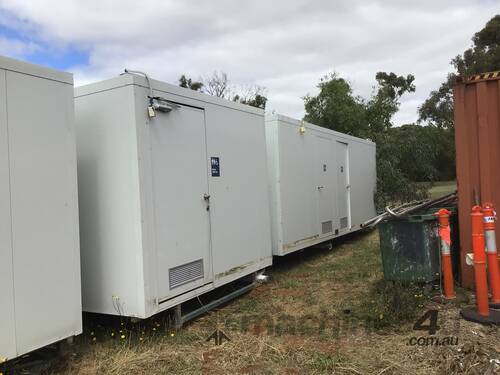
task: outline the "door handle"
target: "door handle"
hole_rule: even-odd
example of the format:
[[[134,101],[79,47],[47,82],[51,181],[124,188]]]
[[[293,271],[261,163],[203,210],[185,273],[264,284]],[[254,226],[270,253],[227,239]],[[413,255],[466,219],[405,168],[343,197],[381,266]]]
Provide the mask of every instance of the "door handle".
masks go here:
[[[324,188],[324,186],[318,186],[317,189],[320,190]]]
[[[210,195],[205,193],[203,196],[203,198],[206,203],[206,210],[209,211],[210,211]]]

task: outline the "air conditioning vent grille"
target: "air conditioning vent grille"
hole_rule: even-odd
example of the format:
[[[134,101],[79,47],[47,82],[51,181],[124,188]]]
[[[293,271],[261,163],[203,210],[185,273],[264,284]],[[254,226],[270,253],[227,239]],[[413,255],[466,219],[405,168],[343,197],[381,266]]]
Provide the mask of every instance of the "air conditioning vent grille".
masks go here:
[[[170,289],[173,289],[188,283],[204,277],[203,259],[195,261],[179,266],[169,269],[169,285]]]
[[[330,221],[322,222],[322,234],[332,233],[331,232],[333,231],[333,227],[331,219]]]
[[[342,217],[340,220],[340,229],[344,229],[348,227],[348,217]]]

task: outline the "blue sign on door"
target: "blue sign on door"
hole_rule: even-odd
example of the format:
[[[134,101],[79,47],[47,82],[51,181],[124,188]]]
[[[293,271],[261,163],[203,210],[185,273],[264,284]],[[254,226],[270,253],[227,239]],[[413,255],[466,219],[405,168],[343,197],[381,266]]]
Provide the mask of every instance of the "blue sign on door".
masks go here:
[[[211,157],[211,173],[212,177],[220,177],[220,161],[219,157]]]

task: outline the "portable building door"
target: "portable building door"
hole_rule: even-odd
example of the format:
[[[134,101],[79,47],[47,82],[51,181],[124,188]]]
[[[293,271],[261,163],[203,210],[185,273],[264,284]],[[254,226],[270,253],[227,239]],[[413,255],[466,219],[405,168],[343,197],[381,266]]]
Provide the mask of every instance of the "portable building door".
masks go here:
[[[340,231],[349,230],[351,226],[350,213],[350,190],[349,167],[349,157],[348,144],[342,142],[336,141],[337,179],[337,196],[338,212]]]
[[[334,151],[333,153],[334,142],[329,138],[320,136],[316,136],[316,157],[317,155],[315,166],[317,182],[318,208],[319,221],[321,226],[320,233],[320,237],[331,235],[333,231],[333,227],[335,192],[335,182],[334,167],[332,161],[334,158]]]
[[[154,208],[154,216],[156,228],[156,247],[159,300],[168,299],[175,290],[175,295],[193,289],[211,281],[212,275],[210,256],[210,225],[209,221],[208,168],[206,147],[205,116],[204,110],[187,106],[181,106],[168,113],[159,115],[150,124],[151,150]]]

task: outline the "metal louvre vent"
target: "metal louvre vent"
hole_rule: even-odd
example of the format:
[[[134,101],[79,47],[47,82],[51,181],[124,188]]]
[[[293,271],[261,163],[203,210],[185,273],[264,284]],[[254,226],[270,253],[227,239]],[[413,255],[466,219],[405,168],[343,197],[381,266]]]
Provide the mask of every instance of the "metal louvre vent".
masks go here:
[[[331,220],[322,223],[322,234],[324,234],[332,232],[333,228],[332,222]]]
[[[342,217],[340,220],[340,229],[342,229],[347,228],[348,224],[348,217]]]
[[[171,290],[187,283],[198,279],[203,278],[204,274],[203,265],[203,259],[195,261],[179,266],[169,269],[169,286]]]

